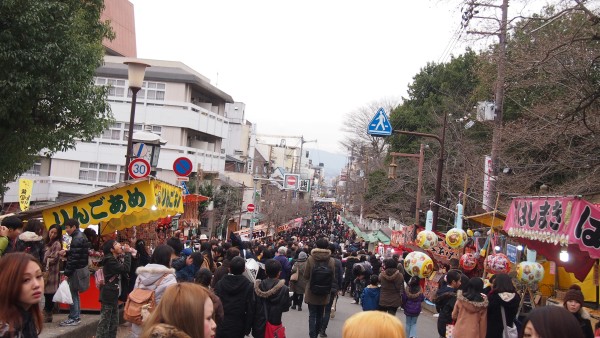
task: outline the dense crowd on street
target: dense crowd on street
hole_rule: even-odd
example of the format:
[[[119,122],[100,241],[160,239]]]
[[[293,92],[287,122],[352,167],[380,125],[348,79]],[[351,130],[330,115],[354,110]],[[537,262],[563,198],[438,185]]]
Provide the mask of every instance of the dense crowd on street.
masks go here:
[[[316,204],[302,225],[273,235],[247,240],[232,232],[227,240],[210,239],[202,235],[197,244],[183,240],[176,234],[150,252],[142,239],[126,245],[110,239],[99,245],[97,237],[88,231],[81,231],[76,220],[67,220],[63,226],[52,225],[47,231],[37,219],[24,222],[14,216],[4,217],[0,230],[0,337],[37,337],[44,325],[52,322],[58,296],[70,298],[68,319],[60,322],[59,326],[76,326],[81,324],[80,294],[90,287],[89,250],[95,245],[104,252],[101,268],[94,276],[100,292],[100,318],[96,332],[96,338],[117,337],[120,307],[130,325],[130,337],[213,337],[242,338],[249,334],[255,338],[286,337],[282,314],[288,311],[308,311],[309,338],[327,337],[330,319],[335,318],[338,297],[352,297],[357,313],[345,321],[342,333],[343,338],[382,337],[418,337],[417,323],[425,299],[421,279],[404,271],[403,255],[380,256],[368,251],[368,244],[342,223],[339,210],[333,204]],[[451,260],[449,270],[442,279],[433,301],[439,314],[437,329],[440,337],[576,337],[595,337],[589,315],[584,308],[583,293],[574,285],[566,294],[563,307],[547,306],[534,309],[527,317],[516,320],[521,298],[508,274],[495,274],[486,287],[481,277],[469,278],[461,272],[457,261]],[[63,246],[63,230],[71,237],[68,249]],[[398,311],[404,312],[404,324],[397,318]]]

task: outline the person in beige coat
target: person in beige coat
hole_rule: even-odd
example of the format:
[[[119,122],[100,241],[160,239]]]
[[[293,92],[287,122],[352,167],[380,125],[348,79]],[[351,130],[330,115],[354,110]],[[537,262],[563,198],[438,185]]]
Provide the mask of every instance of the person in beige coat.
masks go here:
[[[486,296],[482,294],[483,286],[483,281],[478,276],[470,279],[465,291],[458,290],[457,295],[457,300],[452,313],[452,319],[456,322],[453,333],[454,337],[486,338],[487,320],[487,313],[488,301]]]

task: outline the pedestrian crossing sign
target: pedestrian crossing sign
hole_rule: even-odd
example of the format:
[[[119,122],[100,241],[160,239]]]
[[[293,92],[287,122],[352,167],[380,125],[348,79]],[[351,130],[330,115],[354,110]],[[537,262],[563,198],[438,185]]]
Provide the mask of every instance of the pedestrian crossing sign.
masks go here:
[[[367,132],[369,135],[376,136],[390,136],[392,133],[392,128],[388,118],[383,108],[379,108],[375,115],[369,124]]]

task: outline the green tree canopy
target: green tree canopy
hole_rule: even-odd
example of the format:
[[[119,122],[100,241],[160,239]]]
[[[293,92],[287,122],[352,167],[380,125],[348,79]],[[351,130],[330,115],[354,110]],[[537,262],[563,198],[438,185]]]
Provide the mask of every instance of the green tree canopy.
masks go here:
[[[2,149],[0,156],[0,193],[4,192],[6,185],[31,167],[36,157],[42,154],[49,155],[72,148],[78,140],[90,140],[107,128],[112,119],[110,107],[106,101],[106,88],[94,85],[93,75],[102,62],[104,53],[102,42],[103,38],[113,38],[108,22],[100,22],[100,15],[103,8],[103,0],[2,0],[0,4],[0,142]]]

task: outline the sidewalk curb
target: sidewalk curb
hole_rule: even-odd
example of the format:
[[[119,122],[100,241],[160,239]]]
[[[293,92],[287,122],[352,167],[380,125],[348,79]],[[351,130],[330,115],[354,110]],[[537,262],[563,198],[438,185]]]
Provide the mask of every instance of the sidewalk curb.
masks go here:
[[[54,314],[52,323],[45,323],[42,332],[39,336],[39,338],[90,338],[95,336],[99,321],[100,321],[100,317],[99,313],[82,313],[81,318],[81,324],[77,326],[71,326],[63,327],[59,326],[60,322],[68,318],[68,313]],[[120,325],[124,322],[122,317],[123,309],[119,308]]]

